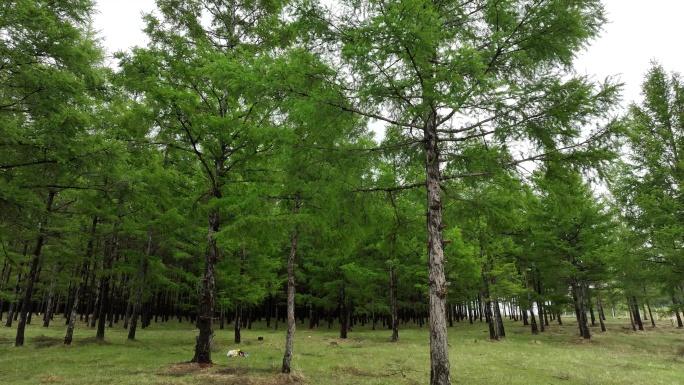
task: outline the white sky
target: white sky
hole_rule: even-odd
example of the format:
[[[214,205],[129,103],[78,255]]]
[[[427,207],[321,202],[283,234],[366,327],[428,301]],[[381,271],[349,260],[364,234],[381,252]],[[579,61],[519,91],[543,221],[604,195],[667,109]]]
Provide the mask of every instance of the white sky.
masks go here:
[[[681,29],[681,16],[684,12],[684,1],[678,0],[604,0],[610,23],[605,26],[602,36],[589,47],[587,51],[580,54],[576,63],[576,68],[579,73],[591,75],[597,80],[602,80],[608,76],[617,76],[625,85],[623,96],[624,102],[640,101],[640,86],[652,59],[657,60],[667,71],[684,72],[684,53],[678,44],[682,36]],[[146,41],[142,29],[141,13],[155,10],[154,0],[97,0],[99,13],[94,17],[95,28],[101,32],[104,47],[111,53],[137,45],[145,45]]]

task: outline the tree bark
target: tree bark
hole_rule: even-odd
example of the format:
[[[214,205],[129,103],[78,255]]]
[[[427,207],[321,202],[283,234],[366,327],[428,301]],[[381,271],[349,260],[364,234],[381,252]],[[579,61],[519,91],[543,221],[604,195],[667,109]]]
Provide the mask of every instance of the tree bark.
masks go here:
[[[214,314],[215,298],[214,294],[215,288],[215,283],[216,265],[218,260],[219,252],[216,237],[220,225],[218,208],[212,208],[209,214],[208,239],[208,246],[205,255],[205,263],[204,276],[202,280],[202,292],[198,309],[198,315],[197,326],[199,330],[199,335],[196,340],[195,354],[191,361],[195,363],[212,363],[211,356],[211,345],[213,337],[212,320]],[[220,198],[220,192],[216,186],[213,193],[214,197]]]
[[[424,140],[426,161],[427,215],[429,302],[430,330],[430,359],[431,363],[430,378],[430,385],[450,385],[450,367],[447,336],[447,327],[445,310],[447,291],[444,264],[442,230],[442,210],[440,180],[440,165],[437,126],[437,112],[433,110],[427,117],[424,128]]]
[[[286,345],[281,369],[281,373],[290,374],[291,370],[291,363],[293,352],[294,335],[296,331],[295,308],[295,294],[296,290],[295,273],[295,265],[297,253],[298,239],[298,227],[296,224],[294,230],[290,236],[290,250],[287,261],[287,277],[288,281],[287,290],[287,311],[288,327],[286,337]],[[300,206],[300,195],[298,191],[294,197],[293,217],[298,214]]]
[[[25,329],[31,306],[31,302],[34,286],[38,277],[38,272],[40,265],[41,252],[46,238],[46,230],[48,219],[53,207],[54,199],[56,195],[56,191],[51,189],[48,193],[45,216],[42,223],[39,224],[39,230],[35,248],[33,254],[33,258],[26,285],[25,294],[19,315],[19,319],[15,341],[15,347],[23,346],[24,340]]]

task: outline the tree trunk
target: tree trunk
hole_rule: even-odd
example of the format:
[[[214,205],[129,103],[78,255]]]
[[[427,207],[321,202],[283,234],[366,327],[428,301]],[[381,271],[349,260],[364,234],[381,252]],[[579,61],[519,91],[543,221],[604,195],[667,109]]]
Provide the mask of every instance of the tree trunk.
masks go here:
[[[111,301],[110,288],[110,283],[113,265],[115,256],[118,254],[119,230],[121,223],[121,218],[118,218],[114,224],[113,232],[107,238],[105,242],[105,249],[103,265],[103,269],[102,284],[100,300],[100,307],[98,313],[98,317],[96,339],[103,340],[105,336],[105,329],[108,316],[112,310],[110,305]],[[122,199],[119,201],[119,208],[123,203]]]
[[[235,314],[234,331],[234,341],[237,345],[241,343],[241,332],[243,319],[243,311],[242,306],[238,304],[236,308]]]
[[[600,295],[597,295],[597,304],[598,316],[600,324],[601,330],[602,332],[606,332],[606,329],[604,320],[605,318],[603,312],[603,308]]]
[[[677,321],[677,327],[680,328],[684,327],[684,325],[681,316],[679,315],[679,311],[677,307],[677,302],[674,295],[672,297],[672,301],[674,305],[675,309],[674,313]]]
[[[391,341],[394,342],[398,341],[398,330],[399,322],[398,311],[397,290],[397,286],[396,269],[394,265],[390,265],[390,299],[391,321],[391,326],[392,332]]]
[[[579,282],[578,278],[573,277],[572,282],[572,286],[571,288],[577,320],[581,338],[582,337],[585,339],[590,339],[591,335],[586,314],[586,303],[583,291],[583,284]]]
[[[75,327],[76,318],[79,304],[80,297],[87,284],[88,276],[88,267],[93,254],[96,229],[99,219],[97,215],[92,220],[90,236],[86,249],[85,257],[81,268],[80,281],[76,288],[70,312],[67,329],[65,336],[64,343],[66,345],[71,345],[73,338],[73,331]]]
[[[146,284],[147,272],[149,264],[149,258],[152,252],[152,231],[148,229],[147,240],[147,247],[145,256],[143,257],[141,273],[140,284],[135,302],[132,306],[132,311],[128,336],[127,340],[135,340],[135,337],[137,326],[138,313],[142,302],[142,297],[144,293]]]
[[[287,261],[287,277],[288,281],[287,290],[287,311],[288,327],[286,337],[286,342],[284,355],[281,369],[281,373],[290,374],[291,370],[291,363],[293,352],[294,335],[296,330],[295,309],[295,294],[296,290],[295,273],[295,266],[298,242],[298,226],[295,224],[295,229],[290,236],[291,246]],[[300,195],[298,191],[294,197],[293,217],[298,214],[300,205]]]
[[[528,303],[530,314],[531,334],[539,334],[539,331],[536,320],[533,307],[534,302],[531,293],[527,271],[526,270],[524,276]],[[524,320],[526,325],[527,320],[525,316]]]
[[[633,307],[634,319],[639,331],[640,330],[643,331],[644,329],[642,320],[640,315],[638,302],[635,296],[632,296],[633,303]]]
[[[215,299],[214,295],[216,266],[218,260],[219,252],[215,236],[219,229],[219,212],[218,208],[212,208],[209,214],[208,239],[208,246],[205,255],[205,263],[204,276],[202,280],[202,292],[200,302],[198,308],[198,319],[197,324],[199,331],[199,335],[196,340],[195,354],[191,361],[195,363],[212,363],[211,356],[211,345],[213,337],[212,320],[214,313]],[[215,198],[220,198],[220,192],[217,186],[213,192]]]
[[[21,293],[21,281],[23,273],[24,262],[22,262],[19,267],[17,271],[17,275],[14,289],[12,298],[8,312],[5,327],[11,327],[15,315],[17,311],[20,293]],[[29,245],[25,244],[24,251],[25,256]]]
[[[347,334],[349,326],[348,323],[349,320],[347,304],[346,304],[344,283],[342,283],[340,288],[339,297],[339,307],[340,311],[339,315],[340,321],[340,338],[345,339],[347,338]]]
[[[440,163],[437,127],[437,112],[432,110],[425,121],[424,140],[426,160],[427,213],[428,259],[429,306],[430,336],[430,359],[431,363],[430,378],[430,385],[450,385],[450,367],[447,336],[447,326],[445,314],[445,308],[447,291],[444,264],[442,230],[442,210],[440,180]]]
[[[62,267],[61,261],[57,260],[54,265],[53,268],[48,297],[45,310],[43,323],[43,327],[49,327],[49,324],[53,316],[53,311],[55,307],[55,293],[57,281],[57,277]]]
[[[19,319],[15,341],[15,347],[23,346],[24,342],[24,337],[27,318],[31,309],[31,302],[34,286],[38,277],[38,272],[40,265],[40,259],[42,248],[44,244],[46,236],[46,229],[48,220],[54,201],[56,191],[50,190],[48,194],[46,205],[46,214],[43,222],[39,224],[38,236],[36,242],[36,246],[33,253],[33,258],[25,290],[25,294],[19,315]]]

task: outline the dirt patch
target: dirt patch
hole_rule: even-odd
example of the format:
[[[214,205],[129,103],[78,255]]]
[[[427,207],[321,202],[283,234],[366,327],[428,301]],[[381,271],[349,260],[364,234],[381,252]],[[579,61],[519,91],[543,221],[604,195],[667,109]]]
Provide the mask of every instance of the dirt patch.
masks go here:
[[[41,383],[47,384],[56,383],[60,383],[61,381],[62,380],[58,377],[54,376],[50,376],[43,378],[41,381]]]
[[[684,358],[684,346],[679,346],[676,350],[675,354],[679,357]]]
[[[78,344],[89,345],[111,345],[114,343],[105,340],[94,337],[89,337],[87,338],[79,339]]]
[[[304,385],[308,383],[305,378],[297,374],[286,375],[282,374],[278,374],[274,376],[264,377],[246,377],[246,371],[242,372],[235,372],[241,374],[227,374],[227,371],[223,370],[214,373],[200,374],[203,384],[230,385],[284,385],[299,384]]]
[[[593,345],[598,344],[598,342],[594,340],[581,338],[577,338],[569,341],[571,344],[580,345]]]
[[[54,337],[50,337],[42,335],[31,339],[32,344],[33,344],[38,348],[46,348],[56,346],[63,344],[63,339]]]
[[[336,367],[336,371],[351,374],[355,376],[372,377],[381,377],[385,375],[370,371],[366,370],[365,370],[350,366],[345,366],[339,365]]]
[[[174,364],[170,366],[159,371],[158,375],[164,376],[168,376],[179,377],[193,374],[197,374],[201,372],[206,369],[213,367],[213,364],[200,364],[187,362],[185,363],[180,363]]]

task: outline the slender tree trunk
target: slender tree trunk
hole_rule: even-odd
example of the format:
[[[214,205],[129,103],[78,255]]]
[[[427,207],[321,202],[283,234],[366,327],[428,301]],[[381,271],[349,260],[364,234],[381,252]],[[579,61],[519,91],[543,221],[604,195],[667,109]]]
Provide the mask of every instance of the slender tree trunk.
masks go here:
[[[295,273],[295,265],[297,253],[298,241],[298,226],[295,225],[295,230],[290,234],[290,241],[291,245],[287,260],[287,277],[288,281],[287,290],[287,311],[288,327],[286,337],[286,342],[284,355],[281,369],[281,373],[290,374],[291,370],[291,363],[293,352],[294,335],[296,331],[295,308],[295,294],[296,290]],[[293,217],[298,214],[300,206],[300,193],[296,192],[294,198]]]
[[[11,303],[9,308],[7,317],[5,325],[7,328],[11,327],[18,308],[19,298],[21,291],[21,281],[23,274],[24,262],[22,262],[18,270],[14,289]],[[25,256],[27,252],[27,244],[25,244],[24,251]]]
[[[674,295],[672,295],[672,302],[675,306],[676,311],[675,309],[674,313],[677,321],[677,327],[680,328],[684,327],[684,325],[681,317],[679,313],[679,310],[677,310],[677,305],[678,303]]]
[[[43,327],[49,327],[49,324],[53,316],[53,311],[55,307],[55,293],[57,281],[57,277],[62,267],[61,261],[57,260],[54,265],[53,268],[48,297],[45,310],[43,323]]]
[[[539,334],[539,331],[536,320],[533,307],[534,302],[531,293],[529,282],[528,272],[526,270],[524,276],[527,295],[528,305],[529,306],[531,331],[532,334]],[[527,319],[524,318],[526,324]]]
[[[15,341],[15,347],[23,346],[26,323],[31,309],[31,302],[34,286],[38,277],[38,272],[40,265],[40,259],[42,248],[44,244],[46,236],[46,230],[48,218],[53,206],[56,191],[50,190],[48,194],[46,205],[46,215],[42,222],[39,226],[39,230],[35,248],[33,254],[33,258],[25,290],[25,294],[19,315],[19,319]]]
[[[90,237],[86,249],[85,259],[81,268],[80,281],[76,288],[73,301],[71,308],[71,314],[69,317],[67,329],[64,341],[64,345],[71,345],[73,338],[73,333],[75,326],[80,297],[87,284],[88,276],[88,267],[93,254],[95,237],[97,225],[99,219],[97,215],[92,218]]]
[[[605,318],[603,312],[603,308],[602,304],[601,297],[600,295],[597,295],[597,307],[599,319],[601,330],[602,332],[606,332],[606,328],[604,320]]]
[[[135,302],[132,306],[132,311],[128,336],[127,340],[135,340],[137,325],[138,313],[142,303],[142,297],[144,293],[146,284],[147,274],[149,263],[149,258],[152,252],[152,231],[148,229],[147,240],[147,247],[145,256],[143,258],[140,276],[140,288],[139,286]]]
[[[339,304],[340,312],[339,316],[340,320],[340,338],[346,339],[349,327],[348,323],[349,319],[348,313],[348,309],[345,296],[345,290],[344,283],[342,283],[340,288],[339,295]]]
[[[656,326],[649,300],[648,300],[646,287],[644,287],[644,294],[645,304],[647,308],[649,317],[653,328],[657,327]]]
[[[399,324],[398,309],[397,290],[397,286],[396,269],[394,265],[390,265],[390,299],[391,321],[391,326],[392,332],[391,341],[394,342],[398,341],[399,336],[398,329]]]
[[[103,267],[102,285],[100,305],[97,326],[96,339],[104,340],[105,336],[105,329],[109,314],[111,313],[111,301],[110,284],[113,264],[115,256],[118,254],[118,245],[119,229],[121,225],[121,218],[118,218],[114,224],[113,232],[107,238],[105,242],[105,249]],[[123,206],[123,201],[119,200],[119,207]]]
[[[241,335],[243,312],[242,306],[238,304],[236,308],[235,314],[234,333],[234,341],[237,345],[241,343]]]

